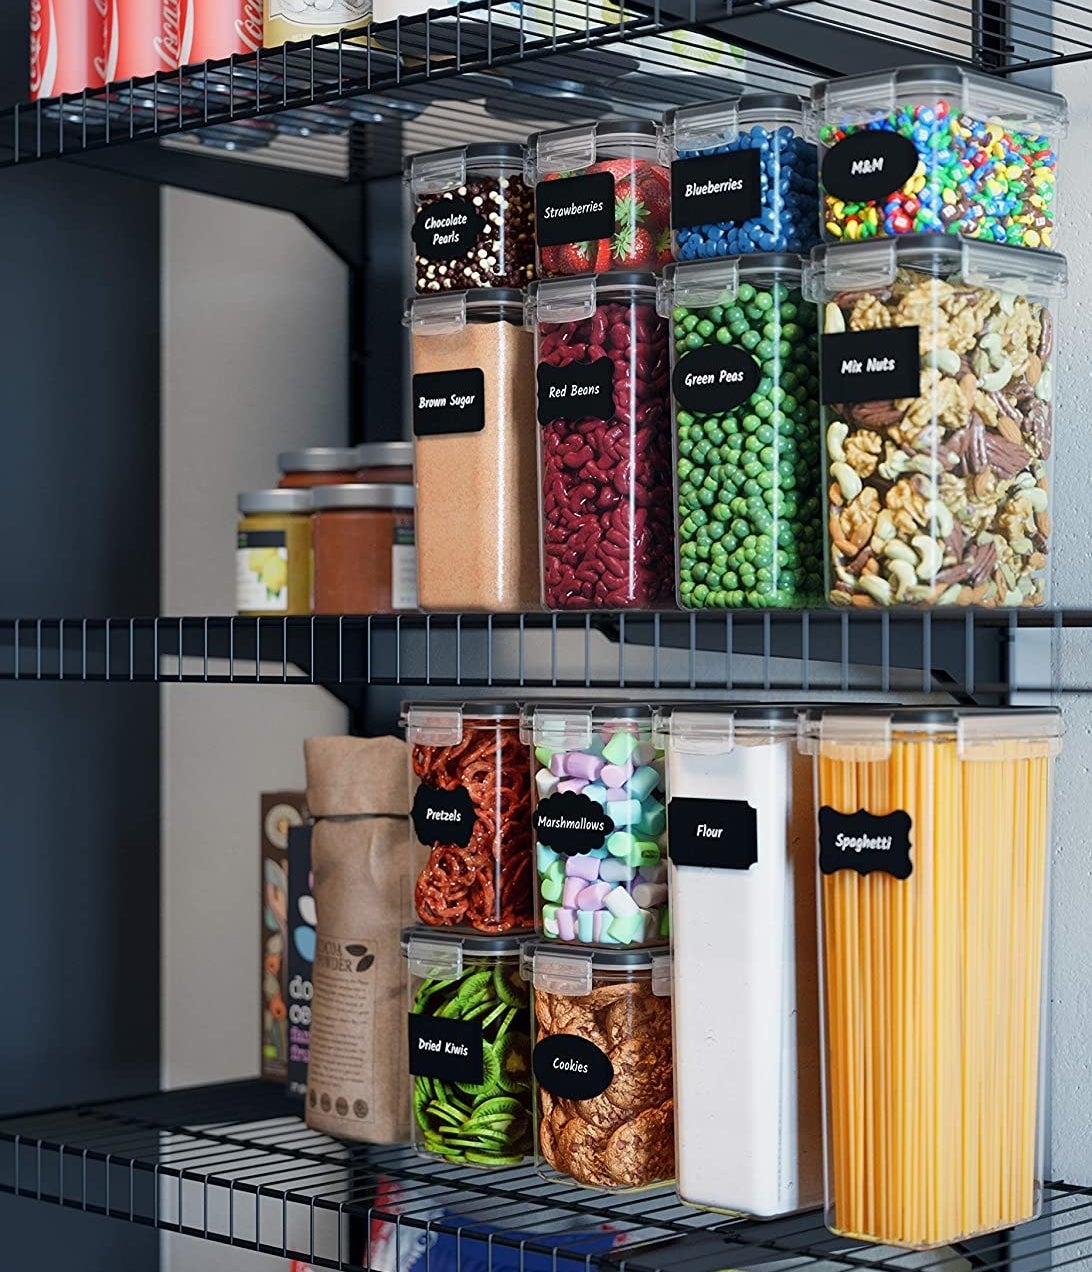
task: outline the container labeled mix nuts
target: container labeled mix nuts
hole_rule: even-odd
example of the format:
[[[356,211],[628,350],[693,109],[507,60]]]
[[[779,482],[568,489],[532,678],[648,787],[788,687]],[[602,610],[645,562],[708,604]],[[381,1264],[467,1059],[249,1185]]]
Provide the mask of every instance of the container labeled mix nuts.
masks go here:
[[[1064,291],[1067,264],[1055,254],[922,235],[813,251],[807,284],[808,294],[822,305],[821,361],[826,473],[829,600],[840,606],[943,605],[1026,607],[1045,604],[1051,531],[1050,463],[1053,440],[1055,321],[1049,305]]]
[[[660,310],[671,320],[673,358],[672,397],[674,416],[679,602],[683,608],[806,607],[823,602],[823,558],[817,329],[815,310],[801,296],[802,258],[784,254],[757,254],[745,258],[668,266],[660,290]]]
[[[411,927],[401,934],[407,969],[409,1068],[412,1079],[412,1138],[415,1147],[424,1154],[478,1167],[516,1166],[532,1154],[531,1042],[530,989],[521,971],[521,941],[509,936],[466,936]]]
[[[535,283],[528,290],[528,317],[536,332],[543,583],[543,599],[548,610],[650,608],[670,607],[674,596],[668,334],[667,323],[656,311],[656,278],[650,274],[634,273]]]
[[[1064,97],[954,66],[911,66],[820,82],[811,90],[815,127],[819,130],[823,236],[828,240],[851,240],[922,232],[947,233],[1009,245],[1050,248],[1055,224],[1056,143],[1066,131],[1067,109]]]
[[[513,703],[427,704],[406,704],[402,713],[410,754],[411,820],[416,838],[430,850],[427,862],[415,884],[415,905],[420,922],[435,927],[464,927],[492,934],[533,928],[530,767],[528,749],[521,741],[519,708]]]
[[[415,266],[415,287],[418,294],[490,287],[522,288],[534,275],[534,224],[533,193],[524,182],[524,147],[509,142],[484,142],[410,157],[405,164],[404,177],[412,202],[413,221],[411,235]]]

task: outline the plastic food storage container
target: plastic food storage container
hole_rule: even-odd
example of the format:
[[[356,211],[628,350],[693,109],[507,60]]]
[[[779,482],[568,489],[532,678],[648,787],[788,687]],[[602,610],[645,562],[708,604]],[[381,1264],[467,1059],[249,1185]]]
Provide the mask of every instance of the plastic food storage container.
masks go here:
[[[412,486],[394,484],[350,484],[318,487],[313,491],[315,514],[313,520],[315,599],[315,614],[378,614],[416,610],[416,553],[414,541],[414,498]]]
[[[527,746],[521,741],[519,707],[510,703],[406,704],[402,714],[410,755],[411,820],[418,841],[429,849],[428,860],[415,885],[415,906],[421,922],[434,927],[465,927],[492,934],[533,928],[534,919],[532,892],[530,763]]]
[[[801,298],[801,257],[759,254],[735,260],[697,262],[668,267],[661,285],[659,308],[672,322],[674,434],[678,599],[683,608],[805,607],[823,603],[823,562],[817,321],[814,308]]]
[[[305,614],[311,613],[312,564],[311,551],[312,491],[273,489],[241,493],[238,498],[238,521],[236,555],[236,606],[238,614],[251,616]]]
[[[667,322],[657,314],[655,277],[647,274],[618,275],[537,283],[528,288],[528,321],[535,326],[541,496],[543,599],[548,610],[670,607],[674,593],[668,335]]]
[[[954,66],[912,66],[821,82],[811,90],[815,127],[819,130],[823,236],[829,240],[851,240],[919,232],[948,233],[1010,245],[1051,248],[1055,219],[1056,144],[1066,131],[1067,111],[1064,97]]]
[[[1050,307],[1066,286],[1066,259],[1052,254],[922,235],[814,251],[805,290],[824,307],[820,345],[826,466],[828,581],[831,602],[844,606],[936,605],[1037,606],[1046,603],[1051,529],[1050,463],[1053,427],[1055,324]]]
[[[811,763],[797,748],[798,709],[774,707],[657,710],[653,731],[665,742],[671,855],[669,867],[673,921],[673,994],[679,1196],[690,1205],[766,1218],[821,1204],[823,1172],[815,880],[814,817]],[[709,995],[709,981],[731,987],[729,996]]]
[[[806,743],[816,758],[824,1008],[828,1225],[837,1233],[909,1248],[927,1248],[1022,1223],[1039,1213],[1043,1155],[1041,1044],[1044,1021],[1045,913],[1053,759],[1060,749],[1061,717],[1054,710],[903,710],[812,714]]]
[[[534,202],[532,190],[524,183],[524,146],[507,142],[485,142],[412,156],[406,162],[404,177],[412,202],[411,240],[415,266],[415,287],[418,294],[490,287],[521,288],[534,276]]]
[[[531,1040],[530,987],[520,968],[521,942],[513,937],[463,935],[410,927],[402,932],[402,950],[406,961],[410,1068],[412,1079],[412,1142],[417,1150],[430,1156],[481,1167],[516,1166],[532,1154]]]
[[[533,1064],[535,1103],[536,1159],[543,1175],[561,1174],[591,1187],[616,1190],[646,1187],[672,1179],[675,1170],[671,1014],[671,957],[667,950],[563,950],[535,944],[528,952],[532,968],[535,1029]]]
[[[364,443],[355,448],[359,470],[359,480],[364,483],[391,483],[412,485],[414,478],[414,451],[412,442],[395,441],[391,442]]]
[[[281,453],[278,457],[278,465],[281,475],[278,484],[279,488],[311,488],[322,485],[349,484],[358,480],[359,461],[357,448],[314,447],[296,451]]]
[[[415,299],[406,310],[412,334],[412,412],[416,457],[419,603],[424,610],[505,612],[540,608],[541,590],[537,528],[527,511],[535,507],[537,482],[533,335],[523,325],[523,293],[509,289],[474,290],[453,295]]]
[[[537,932],[552,941],[610,946],[656,944],[668,940],[667,846],[662,754],[653,743],[650,707],[629,705],[539,706],[524,711],[522,737],[534,747],[534,810]]]
[[[677,108],[664,116],[662,138],[671,167],[673,249],[676,260],[683,261],[766,252],[806,252],[818,241],[817,218],[818,191],[816,146],[805,138],[806,101],[793,94],[759,93],[712,103]]]
[[[527,183],[534,187],[538,277],[545,278],[594,272],[657,270],[671,260],[669,167],[660,160],[656,125],[646,120],[616,119],[578,127],[537,133],[527,141]]]

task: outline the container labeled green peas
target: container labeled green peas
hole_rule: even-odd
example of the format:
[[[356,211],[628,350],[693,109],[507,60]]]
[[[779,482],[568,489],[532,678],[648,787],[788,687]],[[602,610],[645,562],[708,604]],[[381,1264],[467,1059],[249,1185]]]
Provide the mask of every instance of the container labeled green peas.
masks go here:
[[[790,254],[757,254],[748,257],[668,266],[659,289],[659,311],[672,320],[672,386],[679,604],[688,609],[807,607],[824,603],[817,317],[801,295],[802,259]]]
[[[521,1163],[532,1153],[531,1051],[529,985],[520,973],[521,940],[504,936],[473,936],[411,927],[402,932],[402,948],[407,970],[409,1067],[412,1078],[412,1134],[414,1146],[425,1155],[481,1167],[503,1167]]]

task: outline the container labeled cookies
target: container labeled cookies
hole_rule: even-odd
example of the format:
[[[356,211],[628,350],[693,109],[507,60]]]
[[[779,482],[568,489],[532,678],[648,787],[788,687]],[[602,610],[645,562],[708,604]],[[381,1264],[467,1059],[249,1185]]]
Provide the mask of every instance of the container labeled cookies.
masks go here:
[[[546,1177],[566,1176],[583,1185],[603,1189],[642,1188],[670,1180],[675,1173],[670,956],[666,950],[576,950],[537,945],[527,952],[532,975],[535,1022],[534,1072],[536,1161]]]

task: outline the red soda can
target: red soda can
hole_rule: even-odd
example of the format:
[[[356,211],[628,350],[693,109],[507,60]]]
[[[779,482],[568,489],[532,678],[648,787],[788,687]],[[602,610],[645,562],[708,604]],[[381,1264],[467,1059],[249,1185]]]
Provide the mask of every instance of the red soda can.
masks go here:
[[[162,59],[160,50],[163,34],[163,0],[106,0],[105,10],[106,34],[105,78],[107,82],[123,81],[138,76],[146,76],[167,68]]]
[[[46,98],[103,86],[102,72],[104,37],[103,15],[95,0],[30,0],[30,95],[32,99]]]
[[[161,0],[163,28],[160,46],[160,62],[168,69],[174,70],[181,66],[253,52],[262,47],[263,19],[262,0]]]

